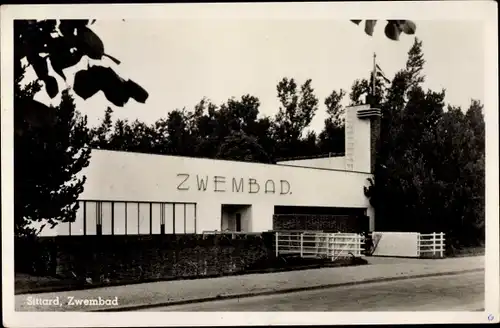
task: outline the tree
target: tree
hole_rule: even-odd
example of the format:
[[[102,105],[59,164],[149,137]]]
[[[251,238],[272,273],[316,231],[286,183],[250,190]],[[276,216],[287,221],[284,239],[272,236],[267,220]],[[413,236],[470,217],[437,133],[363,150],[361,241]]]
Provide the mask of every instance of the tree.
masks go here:
[[[251,95],[247,94],[238,99],[232,98],[220,106],[219,113],[218,123],[231,128],[225,131],[224,135],[231,135],[235,132],[240,132],[249,137],[251,137],[263,148],[266,155],[264,158],[265,162],[268,162],[269,158],[273,159],[275,144],[271,134],[271,128],[272,124],[269,117],[259,117],[260,102],[258,98]],[[255,158],[261,158],[260,154],[256,154]],[[255,149],[260,149],[260,147]]]
[[[384,30],[386,37],[394,41],[398,41],[402,33],[406,34],[411,35],[415,34],[416,30],[416,25],[413,21],[407,20],[388,20]],[[375,26],[378,20],[365,20],[365,26],[364,30],[367,35],[372,36],[374,31]],[[358,25],[363,21],[361,20],[350,20],[357,25]]]
[[[365,192],[375,210],[377,218],[377,229],[401,231],[435,232],[441,231],[446,233],[448,244],[452,248],[480,243],[484,238],[484,119],[482,113],[482,105],[474,100],[465,114],[460,108],[448,106],[448,111],[444,110],[445,91],[424,91],[422,87],[424,58],[422,50],[422,42],[416,39],[408,54],[407,66],[395,75],[380,104],[383,114],[381,129],[381,145],[377,155],[377,163],[374,176]]]
[[[315,131],[310,130],[306,133],[305,137],[300,140],[297,147],[296,152],[297,155],[302,156],[306,156],[308,157],[317,155],[320,151],[319,146],[318,137]]]
[[[410,77],[419,77],[409,72],[420,72],[423,68],[424,60],[414,60],[415,56],[422,59],[422,43],[416,39],[408,54],[406,67],[396,74],[388,90],[380,90],[376,93],[384,97],[377,96],[383,114],[381,123],[379,148],[377,152],[373,184],[369,193],[377,214],[378,224],[386,229],[412,229],[408,226],[416,221],[409,220],[401,221],[400,217],[406,213],[412,205],[410,201],[415,201],[414,196],[410,196],[410,191],[404,192],[406,186],[412,185],[413,175],[409,173],[411,168],[405,165],[418,165],[420,160],[413,141],[421,139],[422,128],[415,130],[410,116],[405,119],[405,110],[409,106],[409,114],[414,114],[418,116],[420,103],[425,100],[422,89],[415,93],[411,104],[407,96],[411,85],[416,89],[424,80],[418,79],[411,80]],[[351,101],[355,101],[358,96],[369,91],[368,83],[364,81],[354,84],[351,94]],[[415,116],[414,121],[419,122]]]
[[[456,245],[471,245],[484,240],[484,225],[485,213],[484,209],[485,189],[484,118],[482,114],[482,105],[477,101],[473,101],[465,114],[460,108],[450,107],[447,112],[443,115],[443,119],[438,126],[439,136],[439,147],[437,151],[442,155],[442,161],[439,173],[448,193],[453,196],[446,199],[444,216],[454,220],[449,220],[450,242]]]
[[[259,109],[260,103],[259,99],[246,93],[239,99],[231,98],[219,106],[217,106],[206,99],[202,99],[195,107],[194,112],[188,115],[187,121],[192,137],[192,142],[196,144],[195,151],[195,156],[213,158],[217,157],[221,145],[226,142],[228,137],[238,134],[242,134],[246,137],[250,137],[256,142],[264,148],[264,152],[271,158],[274,147],[274,142],[270,133],[271,121],[266,117],[259,118]],[[258,154],[254,158],[261,158]]]
[[[320,133],[318,143],[319,148],[322,153],[343,153],[345,150],[345,121],[344,116],[345,110],[341,104],[342,99],[345,95],[345,91],[341,89],[339,92],[333,90],[331,94],[325,99],[326,111],[328,116],[324,122],[325,125],[323,131]]]
[[[18,129],[23,132],[14,136],[14,207],[15,235],[26,235],[39,233],[45,225],[53,227],[60,222],[73,222],[79,205],[77,201],[79,194],[83,191],[84,177],[78,179],[74,176],[88,165],[90,156],[89,144],[90,140],[86,117],[81,115],[76,111],[73,99],[69,94],[68,90],[63,90],[60,105],[51,109],[54,119],[52,127],[34,125],[21,117],[14,121]],[[41,86],[37,81],[23,87],[20,82],[23,78],[25,68],[21,68],[15,81],[15,113],[30,112],[29,108],[20,107],[33,105],[32,99]],[[42,223],[41,230],[35,230],[32,225],[33,221]]]
[[[130,142],[127,143],[128,148],[126,151],[145,153],[152,153],[155,148],[155,141],[154,126],[149,125],[136,119],[130,124],[125,126],[125,134]]]
[[[238,161],[253,162],[270,163],[271,159],[260,144],[257,141],[254,137],[246,135],[244,132],[235,132],[235,133],[225,138],[218,151],[216,158],[221,159]]]
[[[298,146],[303,135],[305,128],[309,126],[318,108],[318,99],[314,94],[314,90],[311,85],[311,79],[307,79],[298,92],[297,85],[294,79],[283,78],[277,85],[278,97],[280,101],[281,105],[277,114],[274,119],[273,134],[277,144],[277,157],[287,157],[295,155],[294,148]]]
[[[118,60],[105,53],[104,45],[100,39],[89,27],[94,21],[84,20],[14,20],[14,61],[15,77],[23,73],[22,60],[26,59],[29,65],[33,67],[38,79],[43,82],[47,93],[52,99],[59,94],[59,88],[56,78],[49,74],[49,63],[53,70],[66,81],[64,70],[78,64],[82,59],[87,61],[89,67],[76,73],[73,87],[74,93],[86,100],[101,90],[110,102],[117,106],[124,106],[131,97],[142,104],[148,99],[148,92],[132,80],[123,80],[111,67],[104,67],[97,64],[91,65],[92,61],[100,61],[105,57],[110,59],[116,64],[121,64]],[[18,116],[28,120],[32,124],[40,126],[55,123],[54,115],[50,113],[50,108],[33,99],[29,99],[30,105],[19,108],[21,112]],[[30,115],[26,107],[42,109],[50,117],[42,120],[42,115]]]
[[[253,131],[253,135],[257,140],[258,143],[262,146],[264,150],[269,156],[272,163],[276,163],[276,146],[277,148],[276,142],[273,136],[273,132],[272,130],[273,126],[273,122],[271,118],[266,116],[267,117],[262,117],[257,120],[252,130]]]
[[[97,127],[90,130],[91,138],[91,146],[95,148],[100,148],[105,149],[109,148],[110,138],[110,134],[112,130],[112,118],[111,118],[113,111],[109,106],[105,112],[104,118],[100,126]]]
[[[191,113],[187,113],[186,110],[174,110],[168,114],[168,117],[166,123],[167,141],[166,145],[168,154],[180,156],[193,156],[196,145],[196,137],[192,133],[189,124]]]

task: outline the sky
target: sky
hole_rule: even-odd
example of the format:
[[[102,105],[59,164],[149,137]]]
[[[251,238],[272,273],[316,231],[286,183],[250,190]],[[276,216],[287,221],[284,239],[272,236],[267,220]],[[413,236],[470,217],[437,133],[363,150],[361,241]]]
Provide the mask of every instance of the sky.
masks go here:
[[[446,88],[446,103],[466,109],[472,99],[484,100],[484,59],[483,26],[481,21],[416,20],[417,30],[415,35],[404,35],[396,42],[386,38],[383,30],[386,22],[379,21],[373,37],[366,35],[362,25],[358,26],[347,20],[292,19],[288,20],[264,19],[155,19],[97,20],[91,27],[102,39],[107,53],[119,59],[122,63],[118,66],[108,60],[103,60],[104,65],[113,67],[121,76],[134,80],[150,93],[145,105],[131,99],[123,108],[115,107],[107,101],[101,92],[85,101],[76,96],[77,109],[88,116],[89,125],[99,124],[108,105],[114,109],[113,119],[139,120],[150,124],[167,115],[169,111],[185,108],[190,110],[204,97],[219,105],[232,97],[239,98],[246,93],[258,97],[261,103],[260,111],[262,115],[274,116],[279,108],[276,85],[283,77],[294,78],[300,85],[310,78],[319,102],[319,108],[310,128],[316,131],[322,130],[326,110],[324,99],[334,90],[343,89],[349,91],[355,79],[368,78],[373,64],[373,53],[377,54],[377,62],[388,78],[404,67],[408,52],[416,37],[423,41],[423,50],[426,62],[424,69],[426,80],[424,87],[437,91]],[[74,72],[88,64],[85,58],[75,67],[64,71],[69,77],[67,82],[71,85]],[[40,101],[57,105],[60,97],[50,100],[44,90],[35,97]],[[65,82],[57,76],[60,88],[65,88]],[[33,73],[28,72],[26,79],[33,78]]]

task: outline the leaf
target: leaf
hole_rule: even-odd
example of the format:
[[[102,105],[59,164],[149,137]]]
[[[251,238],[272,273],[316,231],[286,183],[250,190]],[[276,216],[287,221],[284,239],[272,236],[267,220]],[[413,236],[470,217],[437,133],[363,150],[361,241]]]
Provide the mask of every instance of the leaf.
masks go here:
[[[104,45],[101,39],[91,30],[87,27],[78,29],[78,44],[81,51],[90,58],[98,60],[101,59],[104,54]]]
[[[377,20],[366,20],[365,23],[365,33],[369,35],[370,36],[372,36],[374,31],[374,28],[376,24]]]
[[[145,103],[149,95],[148,94],[146,90],[132,80],[128,80],[126,83],[126,90],[130,96],[132,98],[138,102],[143,103]]]
[[[75,75],[73,89],[76,94],[80,97],[85,100],[91,97],[101,90],[100,88],[100,84],[96,83],[95,79],[93,79],[89,70],[80,70]]]
[[[416,25],[413,21],[407,20],[402,24],[402,29],[405,34],[411,35],[415,34],[416,30]]]
[[[127,92],[126,87],[126,83],[113,69],[106,67],[98,66],[94,66],[90,68],[92,79],[101,84],[101,89],[104,93],[107,99],[116,106],[123,107],[129,100],[130,96]]]
[[[55,98],[57,95],[59,90],[58,89],[58,85],[57,81],[54,77],[49,75],[43,80],[45,84],[46,91],[50,98]]]
[[[399,29],[397,24],[392,22],[393,21],[389,21],[386,26],[384,31],[386,36],[390,39],[394,41],[398,41],[401,33],[401,30]]]
[[[50,57],[52,67],[56,73],[60,75],[64,80],[67,80],[63,72],[64,69],[71,67],[79,63],[82,57],[82,53],[78,52],[72,53],[59,53],[51,54]]]
[[[66,39],[67,38],[59,37],[58,38],[54,38],[50,45],[50,51],[49,56],[51,63],[51,65],[55,72],[59,74],[65,81],[66,79],[62,70],[75,65],[81,60],[83,54],[75,48],[73,52],[71,50],[72,44],[67,42]]]
[[[39,79],[44,80],[47,78],[48,74],[48,66],[46,58],[41,57],[38,53],[31,52],[28,56],[28,61],[32,66],[36,74]]]

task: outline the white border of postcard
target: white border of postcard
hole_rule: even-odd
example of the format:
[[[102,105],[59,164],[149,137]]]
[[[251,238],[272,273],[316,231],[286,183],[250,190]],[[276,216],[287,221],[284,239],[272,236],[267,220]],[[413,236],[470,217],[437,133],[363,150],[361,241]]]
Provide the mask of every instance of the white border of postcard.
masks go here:
[[[33,327],[122,326],[263,325],[292,324],[300,325],[430,323],[478,323],[499,322],[500,309],[499,304],[499,265],[498,160],[498,57],[497,2],[491,1],[378,2],[371,2],[317,3],[278,3],[150,4],[107,5],[13,5],[1,7],[1,107],[1,118],[2,130],[1,143],[2,177],[3,309],[4,325],[11,327]],[[132,313],[128,312],[88,313],[78,313],[14,312],[13,233],[12,213],[13,209],[13,149],[12,106],[13,98],[12,43],[13,19],[43,19],[52,18],[139,19],[176,19],[183,17],[195,19],[207,18],[226,19],[262,18],[285,19],[337,19],[348,20],[352,18],[393,19],[408,18],[414,20],[475,20],[484,22],[485,86],[484,105],[487,137],[486,142],[486,252],[485,257],[486,267],[485,312],[358,312],[354,315],[347,312],[286,312],[249,313],[227,312],[203,313]]]

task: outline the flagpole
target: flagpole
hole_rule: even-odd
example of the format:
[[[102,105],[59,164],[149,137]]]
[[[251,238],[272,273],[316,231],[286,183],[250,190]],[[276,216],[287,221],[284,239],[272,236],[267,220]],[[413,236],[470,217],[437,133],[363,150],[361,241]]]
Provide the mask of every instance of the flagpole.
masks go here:
[[[377,74],[376,65],[376,54],[374,51],[373,58],[373,72],[372,89],[372,97],[375,97],[376,79],[376,72]]]

